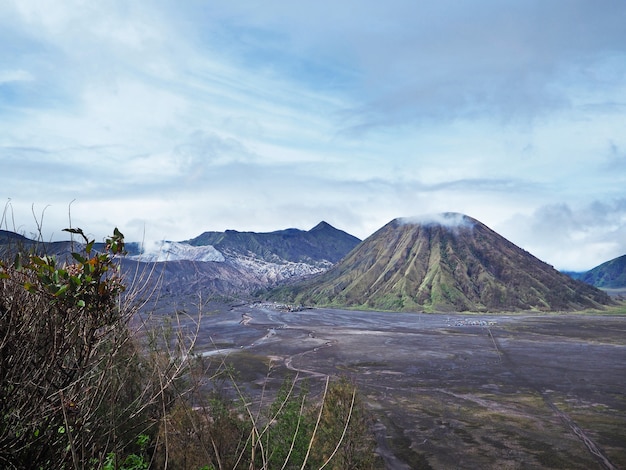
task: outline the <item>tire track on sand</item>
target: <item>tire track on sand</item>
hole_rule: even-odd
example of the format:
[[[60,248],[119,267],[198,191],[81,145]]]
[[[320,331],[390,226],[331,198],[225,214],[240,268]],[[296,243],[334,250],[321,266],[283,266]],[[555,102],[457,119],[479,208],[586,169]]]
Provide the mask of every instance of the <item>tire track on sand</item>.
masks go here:
[[[328,348],[334,345],[334,341],[328,341],[322,345],[306,351],[289,356],[285,359],[284,363],[286,367],[290,370],[300,373],[308,374],[312,377],[321,378],[325,379],[328,375],[326,374],[314,371],[307,369],[298,368],[293,365],[293,360],[296,358],[302,357],[307,354],[315,352],[323,348]]]
[[[617,470],[617,467],[615,467],[592,439],[573,421],[569,415],[559,409],[545,393],[539,392],[547,405],[574,433],[583,443],[585,445],[592,455],[594,455],[607,470]]]

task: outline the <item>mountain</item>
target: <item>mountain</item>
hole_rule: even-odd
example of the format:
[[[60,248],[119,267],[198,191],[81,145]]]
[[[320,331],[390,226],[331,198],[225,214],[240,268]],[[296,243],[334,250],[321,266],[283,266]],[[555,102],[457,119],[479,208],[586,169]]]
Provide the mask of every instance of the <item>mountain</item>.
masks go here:
[[[224,232],[207,232],[187,242],[192,246],[203,246],[210,245],[224,254],[252,256],[267,261],[282,260],[292,262],[313,262],[326,261],[332,263],[337,262],[359,243],[359,239],[333,227],[325,222],[321,222],[309,231],[304,231],[294,228],[266,233],[240,232],[233,230],[228,230]]]
[[[593,287],[572,279],[513,244],[478,221],[465,215],[453,213],[445,213],[420,219],[394,219],[360,244],[341,261],[325,273],[303,282],[274,292],[272,296],[297,303],[343,307],[351,307],[403,311],[454,311],[575,310],[600,307],[611,302],[606,294]]]
[[[622,288],[626,287],[626,255],[624,255],[606,262],[580,275],[579,279],[582,281],[599,288]]]
[[[195,238],[184,242],[161,242],[144,248],[137,254],[130,256],[127,262],[156,263],[167,261],[167,266],[153,268],[160,273],[162,289],[181,292],[202,291],[209,294],[245,294],[260,289],[270,288],[297,279],[324,272],[359,243],[359,239],[333,227],[324,221],[307,231],[292,228],[266,233],[229,231],[221,232],[206,232]]]

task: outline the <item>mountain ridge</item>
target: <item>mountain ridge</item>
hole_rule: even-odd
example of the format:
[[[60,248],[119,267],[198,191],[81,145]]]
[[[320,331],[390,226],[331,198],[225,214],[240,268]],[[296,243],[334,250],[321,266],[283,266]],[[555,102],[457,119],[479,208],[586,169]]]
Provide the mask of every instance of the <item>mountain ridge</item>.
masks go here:
[[[223,232],[206,232],[186,242],[193,246],[203,246],[210,245],[223,253],[253,254],[266,261],[274,261],[278,258],[292,262],[326,261],[332,263],[339,261],[344,255],[360,242],[358,238],[336,228],[324,221],[323,221],[308,231],[292,228],[269,232],[241,232],[234,230],[227,230]]]

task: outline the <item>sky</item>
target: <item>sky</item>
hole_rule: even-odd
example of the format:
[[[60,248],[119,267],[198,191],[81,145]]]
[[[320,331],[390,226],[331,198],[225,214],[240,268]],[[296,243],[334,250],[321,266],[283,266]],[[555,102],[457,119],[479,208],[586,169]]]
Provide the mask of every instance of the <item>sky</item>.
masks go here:
[[[363,240],[394,218],[451,211],[468,214],[557,269],[582,271],[626,253],[626,5],[623,0],[447,0],[237,1],[227,0],[65,1],[5,0],[0,3],[0,176],[1,228],[51,239],[66,239],[63,227],[80,227],[100,241],[117,226],[130,241],[187,240],[209,230],[271,231],[293,227],[308,230],[322,220]]]

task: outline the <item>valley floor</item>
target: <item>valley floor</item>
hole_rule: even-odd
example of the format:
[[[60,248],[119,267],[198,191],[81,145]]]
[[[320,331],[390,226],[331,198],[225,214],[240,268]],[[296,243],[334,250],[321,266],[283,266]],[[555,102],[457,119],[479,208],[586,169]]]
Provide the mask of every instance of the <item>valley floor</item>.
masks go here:
[[[626,468],[626,315],[467,315],[386,313],[315,309],[292,312],[277,311],[270,305],[256,304],[216,310],[202,317],[196,351],[209,355],[227,355],[251,390],[260,389],[268,380],[268,363],[272,362],[271,380],[287,370],[320,385],[326,375],[346,375],[357,383],[377,421],[378,451],[389,469],[465,469],[516,469],[539,468],[600,469]]]

